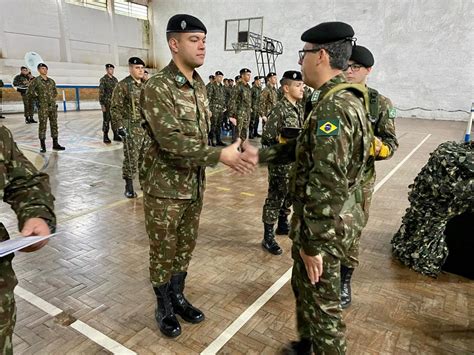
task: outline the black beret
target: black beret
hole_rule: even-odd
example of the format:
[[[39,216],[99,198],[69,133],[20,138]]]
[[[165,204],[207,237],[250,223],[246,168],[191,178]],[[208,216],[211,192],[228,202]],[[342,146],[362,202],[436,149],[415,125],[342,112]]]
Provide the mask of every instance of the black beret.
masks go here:
[[[106,68],[115,68],[115,66],[114,65],[109,63],[110,64],[106,64],[105,67]]]
[[[286,71],[283,75],[282,79],[286,79],[298,81],[302,81],[302,73],[298,71]]]
[[[146,70],[144,70],[144,73],[148,74],[150,73]]]
[[[220,71],[216,71],[215,73],[215,77],[216,76],[220,75],[223,76],[223,73]]]
[[[228,80],[233,82],[234,80],[235,79],[229,78]],[[238,78],[237,76],[236,78]]]
[[[255,76],[254,79],[254,81],[256,81],[260,80],[260,76]]]
[[[352,53],[350,59],[357,63],[362,65],[365,67],[372,67],[374,64],[374,58],[371,52],[365,47],[356,45],[357,46],[353,46]]]
[[[214,79],[215,77],[215,76],[211,74],[211,76],[210,74],[208,78],[210,79]]]
[[[247,73],[251,73],[251,70],[247,68],[242,68],[239,73],[240,73],[240,75]]]
[[[202,32],[207,35],[207,30],[204,24],[197,18],[193,16],[184,14],[178,14],[173,16],[169,19],[166,31],[167,33],[178,32]]]
[[[37,69],[38,69],[42,67],[44,67],[48,69],[48,66],[44,63],[40,63],[37,65]]]
[[[316,44],[322,44],[334,42],[345,39],[350,40],[354,37],[354,31],[352,27],[348,24],[341,22],[325,22],[317,25],[311,28],[304,32],[301,36],[302,41],[311,43]]]
[[[274,72],[270,72],[267,74],[267,78],[269,78],[273,76],[274,76],[278,75]]]
[[[25,69],[28,70],[28,68],[24,66],[21,66],[20,70],[21,68],[21,70]]]
[[[235,81],[238,81],[240,78],[240,76],[235,76],[234,80],[235,78]]]
[[[145,64],[142,59],[141,59],[137,57],[131,57],[130,59],[129,57],[128,64],[131,65],[141,65],[145,66]]]

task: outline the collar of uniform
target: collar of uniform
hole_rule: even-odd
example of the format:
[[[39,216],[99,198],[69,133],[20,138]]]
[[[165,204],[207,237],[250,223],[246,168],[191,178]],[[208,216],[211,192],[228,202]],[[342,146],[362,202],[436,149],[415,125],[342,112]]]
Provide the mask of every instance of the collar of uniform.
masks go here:
[[[125,80],[129,81],[137,86],[141,86],[142,84],[142,82],[138,82],[130,75],[126,77]]]
[[[191,87],[193,87],[193,84],[190,83],[184,75],[179,69],[176,65],[173,60],[171,60],[168,66],[174,78],[174,80],[177,86],[180,87],[184,86],[186,83]],[[194,70],[193,73],[193,79],[194,85],[199,81],[200,77],[198,73]]]
[[[342,73],[335,76],[322,85],[318,90],[320,92],[319,97],[320,98],[324,97],[327,92],[337,85],[342,83],[346,83],[346,81],[344,76]]]
[[[290,102],[286,96],[283,96],[281,100],[285,105],[292,108],[292,109],[296,109],[297,111],[297,103],[293,104],[294,103]]]

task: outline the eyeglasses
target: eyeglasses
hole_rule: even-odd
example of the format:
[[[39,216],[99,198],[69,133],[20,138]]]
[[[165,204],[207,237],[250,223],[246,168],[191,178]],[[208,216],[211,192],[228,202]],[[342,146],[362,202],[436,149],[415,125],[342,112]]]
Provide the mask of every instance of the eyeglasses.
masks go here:
[[[299,51],[299,58],[300,62],[303,61],[304,57],[305,57],[306,53],[315,53],[322,49],[320,48],[315,48],[311,49],[304,49]]]
[[[348,65],[344,71],[348,71],[349,69],[350,68],[352,72],[358,72],[363,66],[359,64],[355,64],[356,63],[352,64],[348,64]]]

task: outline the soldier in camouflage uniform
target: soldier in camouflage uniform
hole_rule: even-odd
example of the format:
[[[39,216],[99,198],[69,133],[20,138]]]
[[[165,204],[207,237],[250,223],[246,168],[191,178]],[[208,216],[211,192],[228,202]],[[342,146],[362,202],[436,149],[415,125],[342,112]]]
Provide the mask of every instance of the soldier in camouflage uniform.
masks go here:
[[[252,107],[252,97],[251,90],[249,83],[251,77],[251,73],[250,69],[244,68],[240,70],[240,79],[239,81],[232,90],[229,106],[229,118],[236,127],[235,131],[233,133],[233,142],[239,137],[243,142],[247,139]]]
[[[374,138],[367,118],[368,96],[365,86],[354,84],[347,84],[342,73],[350,56],[354,32],[351,26],[340,22],[329,22],[320,24],[306,31],[301,38],[305,43],[304,48],[300,53],[300,62],[305,83],[317,90],[312,110],[298,138],[263,150],[256,160],[253,148],[244,143],[244,158],[251,161],[287,163],[296,159],[295,167],[291,175],[291,192],[294,213],[291,222],[290,237],[293,243],[292,250],[293,266],[292,285],[296,300],[297,325],[300,341],[294,342],[285,350],[289,353],[309,354],[313,351],[318,354],[345,354],[346,346],[340,299],[340,263],[345,260],[350,249],[364,222],[361,185],[364,170],[369,157],[370,145]]]
[[[209,74],[208,80],[209,78],[209,82],[206,85],[206,90],[208,93],[209,88],[215,81],[215,76],[211,74],[210,76]]]
[[[124,142],[123,148],[124,158],[122,168],[122,176],[125,181],[125,191],[124,195],[128,198],[136,198],[137,196],[134,190],[133,183],[133,179],[138,169],[139,157],[143,142],[145,132],[141,124],[142,119],[140,97],[144,85],[142,81],[145,63],[139,57],[131,57],[128,62],[130,75],[125,78],[118,83],[113,91],[111,103],[111,116],[112,130],[122,137]]]
[[[375,89],[368,87],[370,102],[369,108],[370,118],[375,138],[371,155],[364,172],[363,184],[363,203],[365,215],[364,226],[367,222],[369,217],[369,209],[371,202],[376,176],[375,171],[375,160],[385,160],[391,158],[398,147],[398,142],[396,137],[394,120],[397,112],[388,98],[378,93]],[[345,71],[345,75],[348,82],[365,85],[366,87],[368,75],[371,71],[374,64],[374,58],[371,52],[366,48],[358,45],[353,47],[352,55],[349,61],[349,65]],[[355,268],[359,263],[358,259],[360,239],[361,235],[359,234],[348,254],[347,263],[341,263],[341,302],[343,308],[347,308],[351,302],[351,278]]]
[[[262,91],[260,99],[260,108],[259,113],[265,123],[268,115],[273,108],[276,104],[278,100],[278,92],[276,88],[277,76],[275,72],[271,72],[267,74],[266,80],[266,87]]]
[[[209,134],[210,145],[215,146],[226,146],[226,144],[222,142],[221,138],[221,134],[223,122],[223,115],[226,108],[226,97],[225,88],[222,82],[223,78],[223,73],[216,70],[214,82],[207,88],[207,91],[210,109],[212,114],[211,119],[211,130]]]
[[[113,75],[114,73],[114,68],[115,68],[113,64],[105,64],[106,74],[100,79],[99,90],[99,100],[101,107],[103,115],[103,124],[102,128],[103,134],[103,142],[107,144],[111,142],[108,136],[110,126],[111,118],[111,102],[113,91],[118,82],[117,78]],[[121,141],[120,137],[114,129],[113,131],[114,138],[113,136],[114,141]]]
[[[65,147],[61,146],[58,142],[57,106],[56,102],[57,92],[55,81],[47,76],[48,70],[47,64],[39,63],[37,69],[40,75],[32,80],[28,88],[27,94],[31,100],[36,100],[38,107],[39,129],[39,137],[41,149],[40,152],[45,154],[46,150],[46,146],[45,142],[47,125],[48,119],[50,124],[51,135],[53,142],[53,150],[65,150]]]
[[[258,138],[262,136],[258,132],[259,116],[259,112],[260,98],[262,90],[261,85],[260,76],[255,76],[251,91],[252,95],[252,111],[250,124],[249,135],[249,139]]]
[[[140,174],[144,197],[145,224],[150,243],[150,278],[157,300],[157,307],[155,316],[161,332],[170,337],[177,337],[182,333],[176,314],[186,321],[193,323],[198,323],[204,320],[204,314],[187,300],[183,293],[187,271],[196,242],[205,185],[205,166],[215,166],[219,161],[243,172],[250,169],[250,164],[244,162],[238,149],[241,140],[225,148],[208,146],[207,141],[210,125],[208,101],[204,83],[195,69],[204,63],[205,51],[206,28],[199,19],[189,15],[176,15],[170,18],[167,27],[167,37],[172,56],[171,62],[158,73],[148,80],[142,94],[142,103],[146,129],[152,140],[150,148],[146,151]]]
[[[33,119],[34,111],[34,104],[28,95],[26,95],[28,87],[32,79],[29,75],[28,67],[22,66],[20,74],[16,75],[13,81],[13,85],[16,89],[21,95],[24,106],[24,111],[25,123],[27,124],[34,123],[38,123]]]
[[[2,88],[4,87],[4,83],[0,78],[0,119],[4,119],[6,117],[2,115],[3,104],[3,92]]]
[[[292,164],[270,164],[268,166],[268,194],[263,207],[262,220],[264,227],[264,237],[262,242],[262,246],[271,253],[277,256],[283,252],[275,239],[274,225],[278,221],[277,234],[288,234],[289,230],[287,218],[290,213],[291,203],[289,193],[289,186],[290,172],[292,168]],[[267,123],[264,128],[261,141],[263,147],[268,147],[283,142],[286,138],[290,138],[287,133],[296,131],[295,138],[303,124],[303,112],[298,102],[303,96],[304,85],[301,73],[296,71],[288,71],[284,73],[281,83],[281,87],[284,93],[283,97],[270,112]]]
[[[39,236],[49,235],[51,230],[55,229],[55,219],[53,202],[55,198],[50,194],[49,180],[46,174],[38,172],[34,166],[27,160],[17,147],[9,130],[5,126],[0,126],[0,169],[1,173],[0,184],[0,190],[4,201],[9,204],[17,215],[19,228],[23,236],[41,235]],[[17,281],[12,265],[14,253],[0,258],[0,353],[6,355],[13,354],[12,339],[16,318],[16,309],[14,295],[14,291]],[[43,241],[21,250],[24,251],[36,251],[45,245],[48,241]],[[3,224],[0,223],[0,241],[9,240],[9,235]]]

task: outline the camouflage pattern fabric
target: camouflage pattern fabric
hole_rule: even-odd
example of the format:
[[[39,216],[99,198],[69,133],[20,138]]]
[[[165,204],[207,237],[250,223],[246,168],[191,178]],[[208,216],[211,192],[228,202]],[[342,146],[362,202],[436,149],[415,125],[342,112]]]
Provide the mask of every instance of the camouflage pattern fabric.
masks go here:
[[[0,78],[0,115],[2,115],[3,109],[3,92],[2,88],[4,87],[4,83]]]
[[[451,141],[443,143],[431,154],[429,160],[409,187],[411,190],[408,197],[410,204],[402,220],[402,225],[391,241],[393,255],[403,263],[414,270],[423,274],[434,277],[439,274],[448,254],[444,231],[449,220],[465,212],[474,212],[474,142],[460,143]]]
[[[399,146],[395,130],[395,110],[390,100],[386,97],[382,95],[378,95],[378,116],[375,122],[371,122],[374,133],[374,136],[378,137],[389,149],[389,154],[385,157],[380,156],[376,157],[370,156],[365,169],[362,185],[362,191],[363,199],[362,204],[364,211],[365,222],[363,222],[364,226],[367,224],[369,217],[369,211],[372,199],[373,190],[376,178],[375,167],[375,160],[385,160],[391,158]],[[354,269],[359,263],[358,257],[361,234],[359,234],[356,238],[347,256],[347,261],[344,265]]]
[[[17,88],[17,91],[21,94],[24,107],[24,117],[26,118],[33,117],[34,113],[34,104],[32,99],[27,95],[26,95],[28,87],[31,81],[28,75],[19,74],[14,77],[13,86]]]
[[[293,202],[293,212],[290,234],[295,249],[293,253],[295,271],[300,273],[291,281],[298,287],[300,280],[307,280],[306,271],[301,265],[302,261],[297,250],[303,249],[307,255],[322,255],[324,265],[323,284],[305,288],[305,292],[296,297],[299,329],[304,325],[310,329],[315,353],[344,353],[346,349],[340,302],[340,262],[344,260],[355,238],[363,227],[364,214],[361,202],[361,185],[364,169],[369,157],[370,145],[373,140],[373,134],[367,118],[367,112],[357,91],[344,89],[325,95],[332,89],[345,82],[344,76],[339,74],[324,84],[319,90],[319,99],[306,121],[299,137],[286,144],[279,144],[262,150],[259,155],[261,162],[277,162],[284,163],[296,160],[291,176],[290,191]],[[366,91],[359,92],[365,97]],[[305,331],[301,336],[309,335]]]
[[[278,100],[278,94],[277,89],[273,86],[269,84],[262,90],[262,92],[260,98],[260,108],[259,112],[260,116],[268,116],[271,110],[276,104]]]
[[[58,94],[55,81],[49,77],[44,79],[41,75],[32,80],[28,89],[27,94],[32,101],[36,100],[38,107],[39,129],[38,136],[39,134],[39,139],[45,139],[46,137],[47,122],[49,119],[51,133],[51,137],[54,139],[58,138],[57,109],[56,98]]]
[[[209,103],[210,110],[212,114],[211,119],[211,133],[216,137],[220,137],[223,121],[223,114],[226,109],[225,87],[222,83],[220,84],[216,81],[210,85],[207,92]]]
[[[232,90],[229,106],[229,117],[235,117],[237,121],[237,125],[233,139],[241,138],[242,142],[247,139],[251,113],[252,109],[252,95],[250,86],[248,84],[244,84],[241,80]]]
[[[255,85],[253,85],[251,89],[252,107],[251,119],[249,127],[251,133],[256,133],[257,131],[258,126],[259,122],[259,116],[260,98],[262,90],[262,88]]]
[[[123,141],[124,160],[122,166],[122,177],[125,179],[133,179],[138,170],[139,153],[142,146],[145,133],[141,125],[142,116],[141,113],[141,101],[140,103],[141,94],[144,84],[136,81],[129,75],[117,84],[113,92],[111,102],[111,113],[112,127],[113,131],[117,131],[117,129],[121,127],[125,128],[127,132],[127,136]]]
[[[111,113],[110,111],[111,107],[111,103],[113,91],[118,82],[117,78],[113,76],[111,77],[106,74],[100,79],[99,88],[99,99],[100,105],[105,106],[105,112],[103,112],[103,126],[102,128],[103,132],[108,132],[111,120]]]
[[[288,194],[289,190],[290,172],[293,164],[270,164],[268,166],[268,193],[263,208],[262,219],[263,223],[270,224],[275,224],[279,215],[286,216],[290,215],[291,200]],[[290,127],[301,128],[303,124],[303,114],[300,105],[293,105],[287,98],[283,97],[271,111],[268,117],[268,120],[264,128],[261,141],[263,146],[271,146],[279,143],[279,137],[284,127]]]
[[[166,67],[148,80],[143,91],[141,100],[146,124],[146,129],[151,138],[151,144],[144,154],[143,162],[141,166],[140,177],[144,194],[146,227],[150,242],[150,278],[153,285],[157,286],[168,281],[171,274],[176,270],[186,271],[195,245],[205,185],[205,167],[217,165],[222,148],[208,146],[207,139],[210,127],[210,121],[207,95],[203,81],[197,72],[193,72],[193,80],[191,84],[172,61]]]
[[[0,194],[4,202],[9,203],[17,216],[19,230],[21,230],[28,219],[36,217],[45,219],[52,230],[55,226],[56,222],[54,211],[54,197],[51,195],[48,176],[43,173],[39,173],[18,149],[9,130],[5,126],[0,126]],[[0,259],[0,354],[12,354],[12,336],[16,318],[16,311],[13,291],[17,281],[12,266],[13,254]],[[0,241],[8,240],[9,236],[4,226],[0,222]]]

